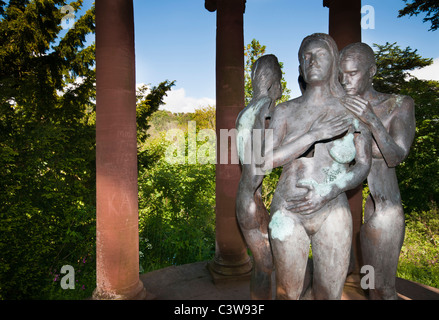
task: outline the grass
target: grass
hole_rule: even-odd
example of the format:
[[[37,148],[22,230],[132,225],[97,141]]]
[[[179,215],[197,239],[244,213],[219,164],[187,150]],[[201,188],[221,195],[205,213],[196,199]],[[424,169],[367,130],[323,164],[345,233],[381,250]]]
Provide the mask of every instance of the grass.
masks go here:
[[[400,256],[397,274],[398,277],[413,281],[437,288],[439,287],[439,212],[437,208],[428,211],[419,213],[414,212],[409,215],[406,220],[406,233],[404,242]]]

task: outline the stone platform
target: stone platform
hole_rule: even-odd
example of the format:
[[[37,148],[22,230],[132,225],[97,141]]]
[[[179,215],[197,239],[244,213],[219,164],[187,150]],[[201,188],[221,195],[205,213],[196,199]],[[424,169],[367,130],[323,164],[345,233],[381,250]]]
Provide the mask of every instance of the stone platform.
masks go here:
[[[200,262],[192,264],[165,268],[141,275],[140,278],[149,294],[149,299],[162,300],[250,300],[249,283],[249,279],[227,281],[215,284],[207,268],[207,262]],[[434,288],[424,285],[403,279],[397,278],[396,287],[400,300],[439,300],[439,289]],[[352,284],[346,283],[343,294],[342,300],[367,300],[363,291]]]

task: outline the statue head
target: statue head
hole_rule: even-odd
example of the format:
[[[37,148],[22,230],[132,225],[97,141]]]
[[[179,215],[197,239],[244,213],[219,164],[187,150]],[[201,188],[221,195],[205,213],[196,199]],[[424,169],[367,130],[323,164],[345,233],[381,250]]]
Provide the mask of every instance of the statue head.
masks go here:
[[[270,96],[273,100],[277,100],[281,98],[282,94],[282,84],[281,86],[282,72],[278,60],[276,56],[269,54],[271,55],[265,55],[261,57],[253,64],[251,76],[253,93],[254,96],[265,95]]]
[[[300,74],[307,85],[314,84],[328,84],[332,95],[336,97],[343,97],[345,94],[338,80],[339,66],[339,55],[338,48],[334,40],[329,35],[321,33],[316,33],[304,38],[300,47],[298,56],[300,64],[299,69]]]
[[[364,43],[359,42],[346,46],[340,53],[340,82],[348,95],[362,95],[372,86],[373,80],[377,70],[376,64],[375,55],[371,47]]]

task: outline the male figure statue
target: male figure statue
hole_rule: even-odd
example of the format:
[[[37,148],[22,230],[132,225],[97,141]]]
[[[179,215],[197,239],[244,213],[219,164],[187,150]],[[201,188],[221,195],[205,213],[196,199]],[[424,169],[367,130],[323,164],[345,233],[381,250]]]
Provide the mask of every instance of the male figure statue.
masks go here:
[[[377,70],[374,52],[369,46],[363,43],[355,43],[344,48],[340,55],[340,80],[347,94],[344,100],[345,107],[357,116],[373,135],[372,154],[372,166],[367,179],[370,193],[365,205],[364,222],[360,232],[361,247],[364,264],[372,266],[375,272],[375,289],[369,289],[369,295],[371,299],[397,299],[395,285],[397,266],[405,232],[405,219],[395,169],[408,155],[411,146],[414,138],[416,125],[414,111],[414,101],[409,97],[400,95],[379,93],[373,87],[373,79]]]

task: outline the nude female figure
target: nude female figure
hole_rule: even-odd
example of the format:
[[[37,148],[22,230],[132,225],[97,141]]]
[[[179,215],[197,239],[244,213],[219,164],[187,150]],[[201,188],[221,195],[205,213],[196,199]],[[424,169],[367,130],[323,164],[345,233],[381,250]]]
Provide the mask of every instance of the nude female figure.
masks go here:
[[[306,83],[306,89],[301,97],[279,105],[273,110],[269,128],[273,130],[273,145],[268,145],[266,150],[272,150],[272,159],[266,162],[274,167],[283,166],[283,170],[272,200],[269,233],[276,272],[276,299],[299,299],[302,292],[310,245],[313,251],[313,272],[312,291],[315,299],[340,299],[345,281],[349,263],[352,233],[352,221],[348,202],[344,192],[357,186],[365,179],[369,171],[371,160],[371,134],[340,102],[345,93],[338,81],[338,49],[333,39],[325,34],[314,34],[304,39],[299,51],[300,71]],[[314,133],[314,125],[325,118],[334,121],[328,128],[324,139]]]
[[[247,107],[241,111],[236,121],[237,135],[237,145],[238,153],[242,167],[242,173],[236,199],[236,212],[239,224],[247,244],[251,251],[254,259],[250,289],[252,299],[269,300],[272,296],[271,275],[273,267],[273,260],[268,235],[269,214],[263,202],[261,192],[262,182],[266,171],[261,171],[255,157],[263,154],[262,145],[264,140],[262,135],[254,134],[256,130],[265,130],[269,121],[270,113],[273,109],[277,100],[282,96],[281,81],[282,74],[278,60],[274,55],[265,55],[257,60],[252,67],[252,76],[253,98]],[[332,138],[334,130],[339,134],[346,130],[346,123],[339,118],[326,121],[322,117],[315,121],[308,132],[298,140],[308,144],[308,147],[318,139]],[[286,138],[285,143],[291,142],[298,139]]]
[[[371,170],[367,178],[370,194],[366,202],[364,216],[364,223],[360,231],[361,248],[363,257],[363,263],[374,267],[375,275],[375,289],[369,289],[369,298],[374,299],[398,299],[395,287],[396,274],[400,251],[403,243],[405,230],[405,220],[395,168],[407,157],[415,135],[416,128],[413,99],[406,96],[380,93],[373,89],[372,81],[377,71],[374,52],[369,46],[363,43],[357,43],[348,46],[341,51],[340,74],[341,82],[348,95],[345,100],[345,107],[357,116],[373,135]]]

